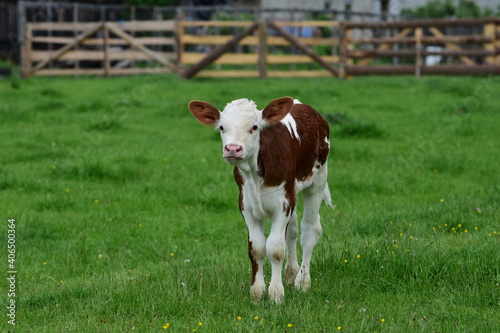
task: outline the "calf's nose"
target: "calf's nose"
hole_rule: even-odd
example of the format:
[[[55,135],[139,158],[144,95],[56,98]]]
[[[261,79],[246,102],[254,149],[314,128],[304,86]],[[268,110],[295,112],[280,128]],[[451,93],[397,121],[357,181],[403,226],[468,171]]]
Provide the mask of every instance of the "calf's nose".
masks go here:
[[[224,154],[225,156],[234,157],[239,157],[241,156],[243,152],[243,147],[240,145],[230,144],[224,146]]]

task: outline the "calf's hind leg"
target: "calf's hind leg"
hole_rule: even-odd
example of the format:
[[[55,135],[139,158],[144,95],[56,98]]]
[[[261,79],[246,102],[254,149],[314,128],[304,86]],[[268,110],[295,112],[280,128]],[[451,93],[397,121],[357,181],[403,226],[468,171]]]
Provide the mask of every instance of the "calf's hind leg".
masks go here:
[[[295,279],[299,269],[296,250],[296,246],[298,231],[297,215],[295,211],[294,211],[288,224],[286,230],[286,239],[287,255],[287,259],[285,271],[285,284],[289,285],[294,284]]]
[[[303,251],[302,263],[295,279],[295,287],[303,291],[307,291],[310,287],[311,282],[310,273],[310,265],[312,254],[322,232],[322,228],[320,222],[319,210],[323,197],[323,192],[312,191],[315,189],[311,188],[303,191],[304,205],[304,210],[301,225],[301,244]]]

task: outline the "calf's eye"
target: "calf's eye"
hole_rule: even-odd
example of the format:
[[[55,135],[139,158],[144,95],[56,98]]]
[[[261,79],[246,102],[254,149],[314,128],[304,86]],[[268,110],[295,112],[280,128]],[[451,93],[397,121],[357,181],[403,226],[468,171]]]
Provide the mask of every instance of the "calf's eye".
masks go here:
[[[254,132],[259,128],[257,127],[259,126],[255,125],[251,128],[250,132],[252,133]]]
[[[224,130],[223,126],[219,126],[219,129],[222,133]]]

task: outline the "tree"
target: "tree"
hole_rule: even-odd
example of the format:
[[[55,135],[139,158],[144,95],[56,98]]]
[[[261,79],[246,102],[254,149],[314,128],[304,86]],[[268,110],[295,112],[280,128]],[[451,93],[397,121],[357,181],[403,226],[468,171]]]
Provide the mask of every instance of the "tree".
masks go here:
[[[448,17],[467,18],[487,16],[494,16],[494,11],[488,8],[482,9],[472,0],[435,0],[426,3],[425,5],[419,6],[413,9],[403,9],[401,13],[410,17],[431,18],[444,18]],[[499,15],[498,11],[496,15]]]

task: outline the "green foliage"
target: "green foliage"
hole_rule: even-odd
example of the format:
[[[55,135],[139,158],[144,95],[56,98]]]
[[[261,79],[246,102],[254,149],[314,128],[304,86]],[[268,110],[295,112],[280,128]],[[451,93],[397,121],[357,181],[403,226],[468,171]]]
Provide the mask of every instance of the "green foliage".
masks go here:
[[[418,6],[414,9],[402,9],[401,13],[409,16],[425,18],[444,18],[448,17],[467,18],[474,18],[493,15],[493,10],[488,8],[482,9],[474,1],[468,0],[443,0],[445,1],[438,0],[430,1],[421,6]]]
[[[172,6],[175,4],[175,0],[125,0],[125,3],[129,5],[148,6]]]
[[[170,75],[103,78],[64,78],[0,79],[0,122],[2,126],[0,181],[2,251],[7,272],[7,219],[16,218],[17,271],[16,328],[7,324],[4,308],[0,331],[39,332],[186,332],[331,332],[470,332],[495,333],[499,331],[500,269],[499,244],[500,182],[498,144],[500,81],[496,76],[480,77],[357,77],[349,81],[331,78],[257,79],[208,79],[182,80]],[[331,127],[330,186],[336,209],[321,207],[323,235],[312,258],[312,287],[306,294],[285,286],[286,300],[281,306],[266,301],[252,305],[249,295],[251,266],[247,258],[247,231],[239,212],[232,168],[221,159],[219,134],[199,124],[186,109],[190,99],[208,100],[221,110],[232,99],[246,97],[255,100],[260,109],[279,96],[291,96],[313,106],[328,119]],[[9,304],[7,292],[0,295],[1,304]],[[0,290],[8,290],[8,280],[0,280]],[[266,277],[269,282],[270,268],[266,261]]]

